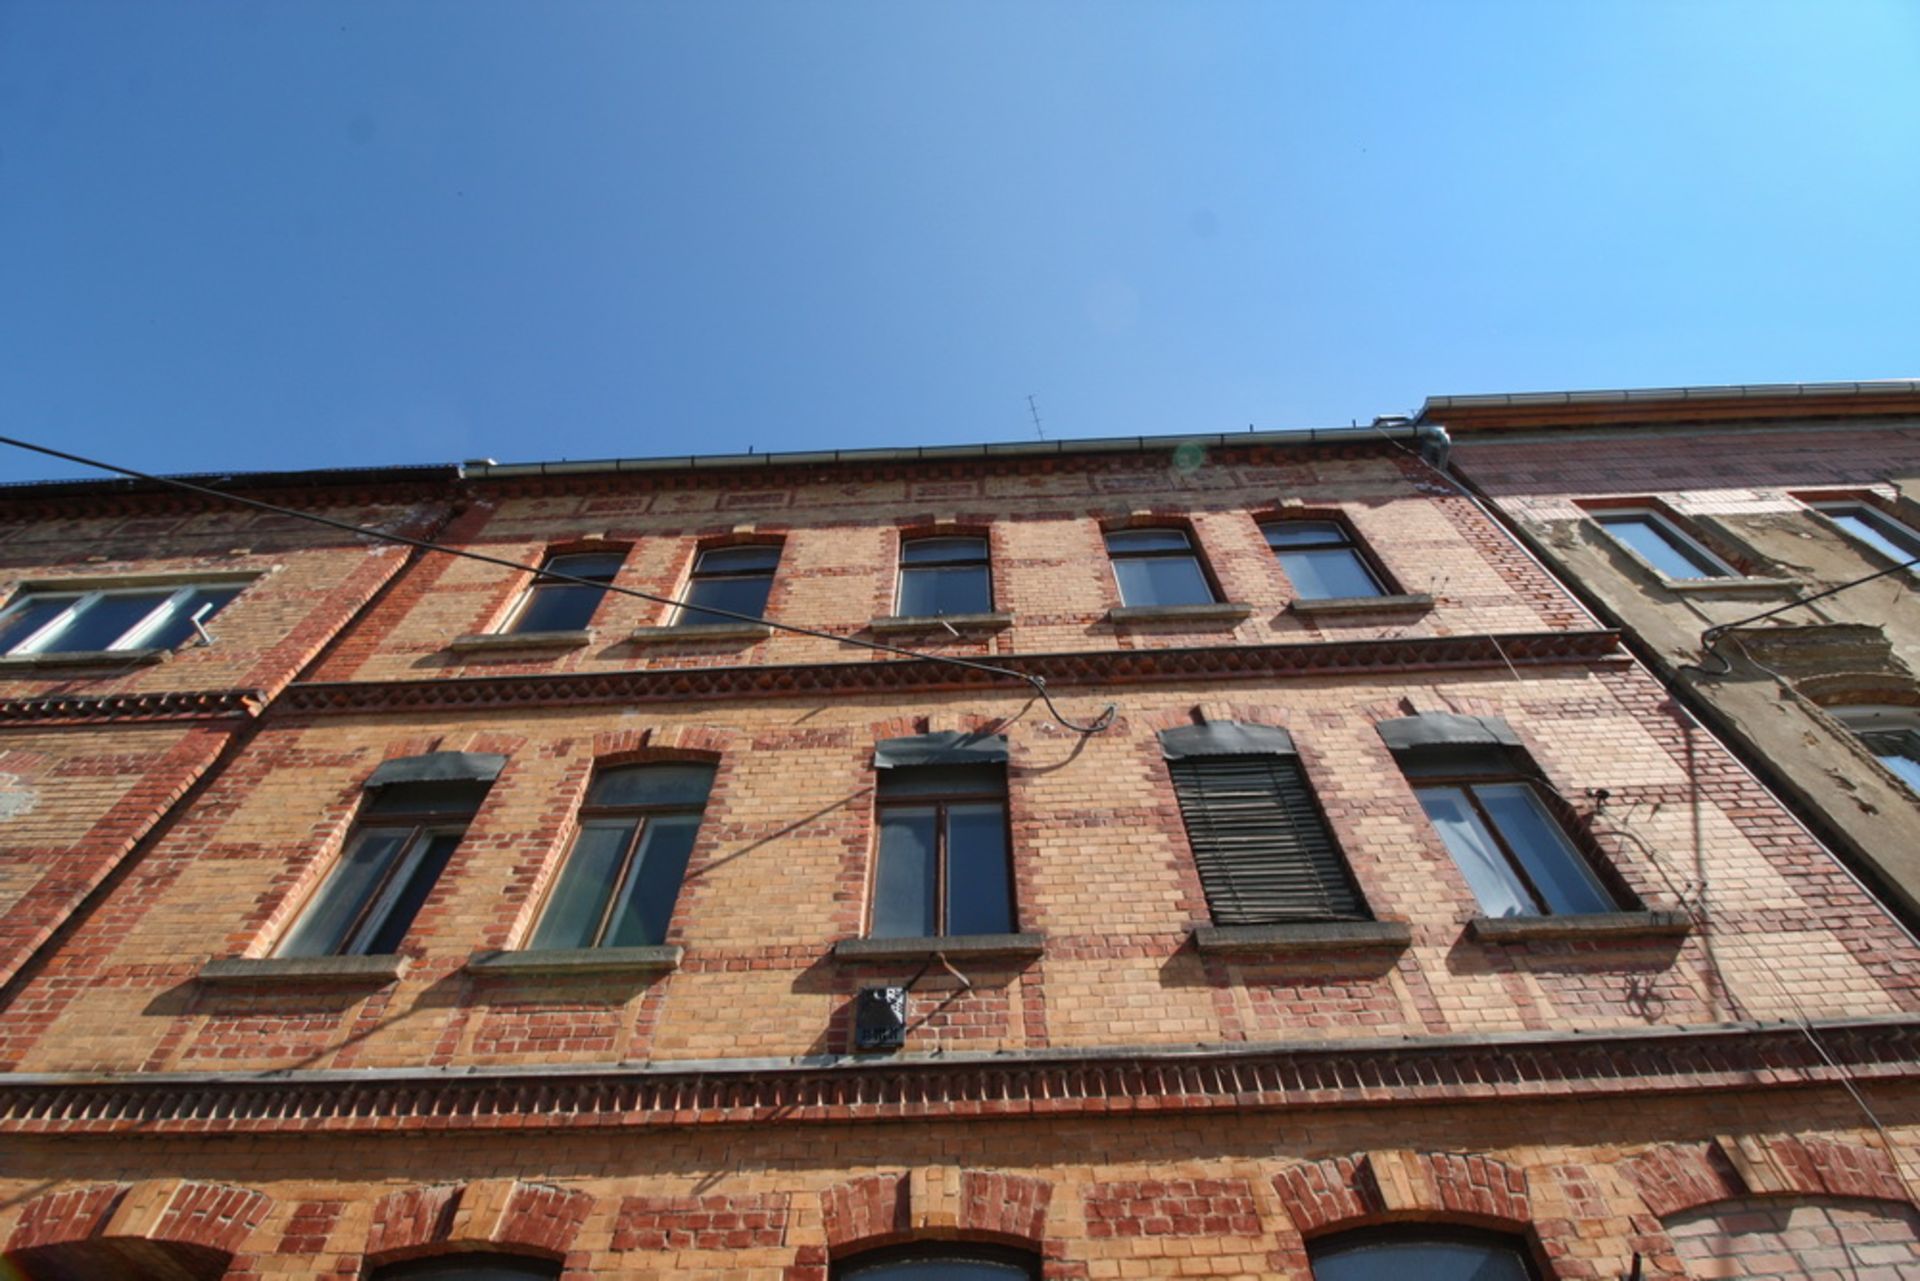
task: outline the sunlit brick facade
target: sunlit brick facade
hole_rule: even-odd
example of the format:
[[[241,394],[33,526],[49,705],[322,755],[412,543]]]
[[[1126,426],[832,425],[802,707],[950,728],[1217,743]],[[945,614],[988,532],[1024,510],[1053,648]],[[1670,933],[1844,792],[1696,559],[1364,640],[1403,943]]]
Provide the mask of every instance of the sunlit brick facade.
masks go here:
[[[0,1248],[27,1278],[408,1277],[437,1257],[568,1278],[693,1276],[820,1281],[916,1250],[1049,1278],[1330,1276],[1351,1245],[1459,1241],[1551,1278],[1724,1276],[1814,1241],[1824,1253],[1774,1270],[1910,1265],[1920,1036],[1920,947],[1534,558],[1395,427],[1386,438],[1281,436],[553,469],[498,467],[247,487],[258,496],[537,567],[556,555],[615,559],[614,586],[678,598],[712,548],[777,547],[763,611],[823,637],[723,619],[689,630],[671,605],[609,591],[575,627],[523,630],[532,571],[408,550],[162,492],[48,485],[0,501],[0,558],[18,601],[233,570],[247,586],[167,654],[59,654],[56,632],[33,632],[1,671],[0,922],[14,970],[0,1015]],[[943,751],[954,741],[999,754],[988,769],[1003,836],[1006,916],[989,930],[880,930],[888,824],[948,803],[890,792],[888,752]],[[1352,904],[1317,917],[1229,918],[1174,745],[1201,741],[1200,761],[1273,758]],[[566,948],[530,946],[576,888],[589,830],[646,831],[599,784],[645,765],[700,767],[692,842],[657,939]],[[302,947],[402,790],[477,798],[457,828],[320,946]],[[1524,791],[1556,869],[1517,861],[1543,906],[1503,913],[1431,815],[1479,787],[1489,825]],[[991,598],[942,624],[900,614],[903,543],[984,539]],[[1287,521],[1362,567],[1371,592],[1331,599],[1288,572]],[[1173,559],[1203,602],[1123,598],[1109,546]],[[857,1048],[858,993],[906,988],[904,1046]],[[941,903],[981,865],[942,827]],[[848,647],[839,636],[973,660],[999,673]],[[1604,908],[1562,911],[1547,878],[1558,870]],[[1520,762],[1512,778],[1457,773],[1466,759]],[[396,920],[393,948],[354,945]],[[407,831],[453,831],[438,811]]]

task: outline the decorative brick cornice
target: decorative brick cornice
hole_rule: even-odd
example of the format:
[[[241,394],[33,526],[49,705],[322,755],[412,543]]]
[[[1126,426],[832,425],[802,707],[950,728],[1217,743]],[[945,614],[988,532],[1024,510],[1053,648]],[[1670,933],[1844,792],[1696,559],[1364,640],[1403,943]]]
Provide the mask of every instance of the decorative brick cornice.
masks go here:
[[[712,1062],[628,1067],[294,1072],[253,1076],[197,1075],[91,1078],[61,1075],[0,1077],[0,1133],[117,1134],[375,1132],[653,1126],[1264,1110],[1631,1096],[1839,1084],[1849,1079],[1920,1081],[1920,1020],[1880,1019],[1817,1024],[1820,1046],[1811,1045],[1800,1025],[1739,1025],[1610,1034],[1441,1038],[1187,1052],[1154,1049],[769,1064]]]
[[[401,711],[414,709],[595,704],[749,696],[772,697],[1001,687],[1018,689],[1007,677],[947,664],[902,660],[840,663],[642,669],[634,671],[363,682],[293,684],[275,706],[294,711]],[[1616,631],[1561,631],[1500,636],[1418,637],[1326,643],[1234,645],[994,656],[994,665],[1045,680],[1052,687],[1490,668],[1583,663],[1618,655]]]
[[[171,721],[202,721],[256,716],[267,699],[263,691],[252,689],[219,690],[96,695],[62,694],[0,700],[0,724],[28,724]]]

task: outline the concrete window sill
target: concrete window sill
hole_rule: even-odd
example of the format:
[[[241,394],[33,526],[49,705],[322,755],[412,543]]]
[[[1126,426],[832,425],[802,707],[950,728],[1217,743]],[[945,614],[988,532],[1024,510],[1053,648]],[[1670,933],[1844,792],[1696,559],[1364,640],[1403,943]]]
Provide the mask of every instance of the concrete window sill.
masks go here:
[[[634,644],[669,644],[677,642],[720,640],[756,640],[770,637],[774,629],[767,624],[729,621],[721,623],[665,627],[644,627],[635,629],[629,637]]]
[[[1799,580],[1789,578],[1728,576],[1703,579],[1685,579],[1661,578],[1662,585],[1672,592],[1684,595],[1699,595],[1752,596],[1768,598],[1798,594],[1806,585]]]
[[[1356,921],[1348,922],[1310,922],[1249,926],[1193,926],[1194,945],[1201,952],[1281,954],[1315,954],[1333,951],[1384,949],[1400,950],[1410,945],[1412,935],[1408,923],[1397,921]]]
[[[594,632],[589,629],[562,631],[539,631],[464,635],[450,642],[446,648],[458,652],[479,652],[529,650],[533,649],[548,650],[584,648],[594,641]]]
[[[1414,593],[1359,597],[1331,598],[1294,598],[1287,607],[1291,613],[1310,616],[1378,613],[1409,614],[1424,613],[1432,609],[1434,602],[1429,593]]]
[[[1154,622],[1179,622],[1233,624],[1248,619],[1254,611],[1251,605],[1234,602],[1169,606],[1123,606],[1110,609],[1107,615],[1108,621],[1118,624]]]
[[[684,950],[676,945],[566,949],[542,949],[480,953],[469,959],[465,967],[471,973],[502,976],[537,975],[661,973],[678,969]]]
[[[883,960],[928,958],[941,953],[951,958],[970,957],[1038,957],[1044,949],[1044,935],[1036,932],[986,935],[842,939],[833,948],[835,958],[842,960]]]
[[[0,670],[21,669],[37,669],[138,664],[143,665],[164,662],[172,656],[173,651],[158,648],[103,651],[74,651],[0,656]]]
[[[286,958],[222,958],[208,961],[197,976],[204,985],[234,986],[298,983],[328,983],[345,986],[359,984],[383,985],[397,980],[405,970],[407,957],[397,954],[368,956],[337,956]]]
[[[944,635],[948,626],[959,632],[989,632],[1003,630],[1012,625],[1014,615],[1004,612],[933,616],[889,616],[872,618],[869,625],[871,631],[877,634],[906,633],[929,633]]]
[[[1685,937],[1692,929],[1692,919],[1680,911],[1625,911],[1608,913],[1524,917],[1474,918],[1468,923],[1468,932],[1474,939],[1491,942],[1523,942],[1541,940],[1623,940]]]

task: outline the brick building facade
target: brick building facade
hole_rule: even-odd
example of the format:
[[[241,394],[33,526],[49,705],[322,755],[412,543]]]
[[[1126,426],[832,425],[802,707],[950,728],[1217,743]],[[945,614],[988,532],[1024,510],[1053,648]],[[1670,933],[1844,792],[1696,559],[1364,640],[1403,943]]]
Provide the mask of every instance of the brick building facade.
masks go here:
[[[857,1277],[964,1255],[974,1277],[1448,1275],[1584,1278],[1659,1277],[1920,1268],[1912,1224],[1920,947],[1524,548],[1396,429],[1387,439],[1293,435],[344,477],[248,484],[246,492],[529,566],[453,559],[141,488],[45,485],[0,501],[0,550],[12,587],[0,805],[11,974],[0,997],[0,1250],[25,1277]],[[242,587],[202,618],[210,645],[155,611],[93,652],[62,646],[134,578],[156,591]],[[535,574],[533,565],[806,628],[812,636]],[[849,647],[840,638],[907,646],[975,667]]]

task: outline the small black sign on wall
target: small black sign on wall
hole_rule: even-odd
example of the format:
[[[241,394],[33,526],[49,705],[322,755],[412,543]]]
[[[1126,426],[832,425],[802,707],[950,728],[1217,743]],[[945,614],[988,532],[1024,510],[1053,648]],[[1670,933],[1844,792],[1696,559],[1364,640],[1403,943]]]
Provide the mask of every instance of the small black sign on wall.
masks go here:
[[[878,986],[859,989],[855,1001],[855,1048],[859,1051],[895,1050],[904,1047],[907,1015],[907,989],[901,986]]]

